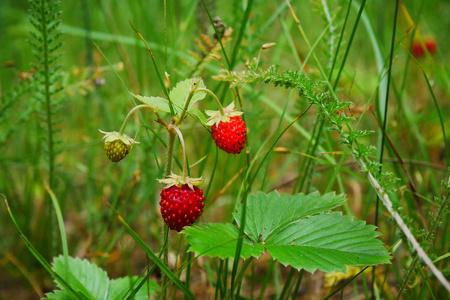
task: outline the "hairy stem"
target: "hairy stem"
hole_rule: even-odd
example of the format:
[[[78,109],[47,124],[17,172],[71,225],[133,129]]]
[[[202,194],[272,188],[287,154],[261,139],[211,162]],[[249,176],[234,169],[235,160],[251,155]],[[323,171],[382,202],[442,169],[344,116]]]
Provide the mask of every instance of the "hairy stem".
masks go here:
[[[185,105],[183,109],[183,111],[177,123],[175,124],[178,126],[180,126],[184,120],[184,119],[186,116],[187,110],[192,99],[192,98],[197,91],[198,86],[198,82],[194,82],[191,86],[190,89],[187,100],[186,99]]]
[[[49,174],[49,187],[52,188],[53,187],[54,159],[55,154],[54,153],[53,144],[54,146],[52,119],[52,113],[50,91],[49,59],[49,50],[46,17],[46,0],[41,0],[39,5],[41,19],[40,20],[40,24],[42,27],[43,59],[44,77],[45,105],[47,115],[46,120],[48,131],[48,152]]]
[[[427,234],[424,239],[425,241],[430,239],[430,238],[437,229],[440,221],[446,211],[450,198],[450,189],[448,189],[443,202],[440,206],[437,213],[436,217],[431,225],[429,230]],[[407,270],[399,290],[398,295],[396,299],[399,299],[403,293],[404,289],[405,289],[408,282],[416,265],[419,260],[419,256],[416,253],[412,263],[408,270]]]
[[[127,115],[119,131],[119,134],[122,135],[123,135],[125,128],[127,124],[133,113],[139,109],[144,108],[149,108],[153,110],[156,113],[155,109],[152,107],[148,105],[144,104],[140,105],[139,105],[132,108]],[[158,119],[159,119],[163,120],[161,119],[158,115]]]
[[[198,88],[196,92],[200,92],[201,91],[205,92],[211,96],[212,96],[216,103],[217,107],[218,107],[220,112],[223,117],[224,113],[225,115],[223,107],[220,102],[220,101],[216,95],[211,91],[208,89],[204,88],[200,88],[199,90]]]
[[[177,126],[173,125],[169,125],[169,128],[175,130],[175,131],[179,138],[182,149],[183,155],[183,180],[186,180],[187,176],[187,163],[185,145],[184,140],[181,132]]]
[[[375,188],[376,192],[389,212],[405,235],[416,251],[418,256],[422,259],[446,289],[450,292],[450,284],[439,269],[438,270],[431,260],[419,244],[401,217],[398,212],[394,211],[392,204],[392,202],[387,194],[380,185],[377,180],[369,170],[365,164],[362,159],[358,159],[359,165],[360,163],[362,170],[367,170],[367,176],[372,186]]]
[[[166,176],[170,175],[172,171],[172,160],[173,156],[174,144],[176,134],[176,130],[171,130],[168,128],[169,135],[168,148],[167,157],[165,177]],[[162,221],[163,230],[162,234],[163,246],[168,245],[168,237],[169,229],[166,223]],[[167,267],[168,263],[168,247],[164,247],[163,252],[163,262]],[[163,273],[161,273],[161,287],[165,287],[169,278]],[[167,297],[167,288],[164,288],[161,293],[161,298],[165,300]]]

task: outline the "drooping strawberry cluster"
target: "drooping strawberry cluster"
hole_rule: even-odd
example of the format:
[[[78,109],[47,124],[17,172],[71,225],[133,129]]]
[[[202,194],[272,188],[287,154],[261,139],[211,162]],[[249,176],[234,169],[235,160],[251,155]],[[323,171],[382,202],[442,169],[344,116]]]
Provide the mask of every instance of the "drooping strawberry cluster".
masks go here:
[[[231,103],[228,107],[224,108],[224,113],[223,114],[218,111],[206,111],[206,114],[211,116],[206,124],[211,126],[211,132],[213,140],[220,149],[228,153],[234,154],[238,154],[245,148],[247,130],[244,122],[241,117],[243,112],[234,111],[234,103]]]
[[[163,189],[160,195],[161,199],[159,203],[161,207],[161,214],[165,222],[170,229],[180,231],[186,226],[188,226],[195,222],[201,215],[203,211],[205,197],[203,195],[203,190],[194,185],[202,183],[203,179],[199,178],[187,178],[183,180],[182,177],[172,174],[168,178],[160,180],[159,181],[168,185]]]

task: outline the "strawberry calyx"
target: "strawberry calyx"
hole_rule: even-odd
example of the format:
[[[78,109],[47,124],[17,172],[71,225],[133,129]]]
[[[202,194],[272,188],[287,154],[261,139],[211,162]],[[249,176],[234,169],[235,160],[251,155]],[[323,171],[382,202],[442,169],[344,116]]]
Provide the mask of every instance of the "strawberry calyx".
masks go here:
[[[194,191],[194,186],[197,186],[204,182],[204,178],[200,177],[201,178],[193,178],[181,176],[172,173],[172,174],[169,175],[162,179],[158,179],[159,182],[166,185],[164,189],[167,189],[173,186],[181,187],[186,184],[188,185],[190,189]]]
[[[106,135],[102,138],[105,139],[105,143],[112,142],[119,140],[120,140],[125,144],[132,147],[130,149],[134,146],[135,143],[138,144],[140,143],[136,141],[132,138],[124,134],[120,134],[120,133],[115,131],[111,132],[105,132],[99,129],[99,131]]]
[[[209,118],[206,123],[207,126],[211,126],[215,124],[216,128],[220,122],[229,122],[231,117],[240,116],[244,113],[240,111],[236,111],[235,108],[234,102],[233,101],[230,105],[225,108],[223,108],[223,115],[220,111],[216,111],[206,110],[205,112],[209,117]]]

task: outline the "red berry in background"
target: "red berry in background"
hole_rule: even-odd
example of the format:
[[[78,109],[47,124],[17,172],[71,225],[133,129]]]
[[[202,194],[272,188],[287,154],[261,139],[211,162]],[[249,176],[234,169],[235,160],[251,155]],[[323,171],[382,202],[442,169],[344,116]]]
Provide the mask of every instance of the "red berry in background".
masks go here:
[[[434,39],[430,38],[425,40],[425,45],[430,54],[431,54],[435,53],[437,49],[437,45]]]
[[[227,122],[220,122],[211,126],[211,131],[213,139],[217,146],[222,150],[228,153],[239,154],[243,149],[245,145],[246,141],[246,131],[245,123],[240,116],[230,117],[230,120]]]
[[[203,195],[203,191],[195,185],[192,190],[187,184],[185,184],[180,187],[174,185],[162,190],[160,203],[161,209],[161,213],[166,224],[173,230],[181,231],[183,227],[188,226],[195,222],[201,215],[203,211],[205,197]]]
[[[425,54],[425,50],[420,42],[421,41],[415,40],[411,48],[411,54],[416,58],[420,58],[424,56]],[[437,45],[434,39],[432,38],[428,38],[424,40],[424,44],[428,52],[431,54],[435,53],[437,49]]]
[[[211,126],[211,132],[213,140],[220,149],[228,153],[235,154],[239,154],[245,147],[247,135],[247,130],[244,122],[241,117],[244,112],[234,111],[234,103],[231,103],[228,107],[224,108],[223,112],[217,111],[206,111],[206,114],[210,116],[206,125]]]

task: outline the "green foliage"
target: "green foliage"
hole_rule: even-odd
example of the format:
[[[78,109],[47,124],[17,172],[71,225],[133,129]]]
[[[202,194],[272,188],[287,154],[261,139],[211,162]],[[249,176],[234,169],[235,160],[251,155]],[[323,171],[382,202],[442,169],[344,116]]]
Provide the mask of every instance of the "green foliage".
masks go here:
[[[189,94],[195,83],[196,88],[205,88],[205,83],[204,85],[203,80],[197,77],[198,78],[193,78],[187,79],[177,83],[177,85],[170,91],[169,96],[176,113],[181,114],[185,110],[185,106],[188,99]],[[159,111],[170,112],[169,100],[161,97],[150,97],[138,95],[131,93],[130,94],[134,97],[141,102],[150,106]],[[186,108],[186,112],[190,112],[194,103],[201,100],[206,96],[205,92],[199,92],[194,94],[190,100],[188,107]],[[195,113],[197,116],[197,110]]]
[[[340,56],[336,55],[338,49],[340,45],[339,36],[342,24],[341,20],[337,16],[341,13],[342,9],[342,5],[346,1],[323,1],[313,0],[312,3],[316,7],[315,11],[319,14],[325,24],[327,24],[327,30],[325,36],[321,41],[323,44],[323,52],[327,60],[325,67],[328,74],[333,67],[336,60]]]
[[[14,118],[11,118],[11,114],[15,110],[11,110],[20,98],[31,90],[33,86],[33,84],[31,80],[27,78],[25,81],[20,81],[19,85],[10,92],[2,95],[0,103],[1,103],[0,119],[0,123],[9,125],[8,127],[4,127],[1,135],[0,136],[0,143],[5,143],[11,135],[17,130],[21,128],[21,123],[29,119],[31,114],[35,111],[35,106],[31,105],[27,106],[27,109],[21,112],[18,116],[14,116]]]
[[[63,33],[56,31],[61,22],[60,18],[61,12],[56,10],[60,2],[48,0],[29,0],[31,9],[29,11],[31,16],[30,21],[36,31],[29,31],[34,39],[28,41],[33,48],[32,53],[36,58],[38,63],[31,65],[37,70],[33,77],[35,84],[35,97],[41,104],[39,111],[45,121],[42,128],[46,133],[46,143],[44,148],[48,161],[49,185],[53,185],[55,162],[55,157],[58,152],[54,147],[57,142],[54,136],[57,124],[63,119],[56,119],[55,114],[62,109],[62,99],[58,99],[57,94],[63,89],[56,84],[61,77],[60,73],[61,65],[55,65],[55,63],[62,54],[57,50],[62,46],[62,42],[58,41]]]
[[[237,245],[237,238],[239,234],[239,228],[230,223],[222,224],[207,223],[203,225],[186,227],[183,229],[183,233],[187,234],[186,239],[191,246],[190,250],[197,253],[198,255],[217,256],[223,259],[234,257]],[[242,237],[243,241],[241,253],[241,258],[247,258],[251,256],[258,257],[264,252],[264,246],[261,244],[255,244],[253,239],[246,236]]]
[[[261,193],[250,195],[247,201],[247,219],[244,231],[243,243],[241,253],[241,258],[259,257],[264,250],[268,251],[274,259],[285,265],[290,265],[297,269],[303,269],[312,272],[318,269],[325,272],[331,272],[337,270],[345,273],[347,265],[359,266],[389,263],[390,257],[387,251],[380,241],[375,238],[379,235],[374,226],[367,225],[362,221],[355,221],[351,216],[343,216],[338,212],[323,212],[343,204],[345,200],[344,196],[331,193],[321,196],[317,193],[290,195],[279,195],[276,191],[268,194]],[[184,229],[183,233],[187,235],[186,239],[191,246],[190,250],[199,255],[218,256],[222,258],[232,258],[235,254],[239,229],[231,224],[205,224]],[[243,209],[241,205],[234,217],[235,221],[239,223]]]
[[[110,280],[105,271],[86,260],[82,260],[75,258],[69,257],[66,263],[64,256],[59,256],[54,259],[52,266],[55,272],[60,275],[69,286],[76,292],[84,298],[92,300],[103,299],[108,300],[123,299],[128,295],[130,291],[136,288],[139,278],[136,276],[126,277]],[[66,289],[62,289],[64,285],[57,278],[56,283],[60,289],[46,295],[48,299],[60,300],[73,299],[73,294]],[[155,294],[159,287],[154,281],[150,280],[148,287],[146,282],[136,294],[134,299],[148,299],[147,288],[150,289],[150,296]]]
[[[168,109],[168,99],[178,98],[170,93],[162,94],[146,47],[128,26],[130,20],[148,40],[156,64],[169,73],[175,91],[177,82],[200,75],[225,104],[234,99],[243,111],[249,134],[247,153],[237,156],[228,156],[216,151],[205,130],[189,117],[183,131],[192,175],[205,177],[205,221],[228,222],[233,207],[239,207],[234,217],[239,223],[243,214],[239,196],[249,183],[253,190],[289,189],[297,178],[293,191],[334,190],[352,195],[344,210],[360,219],[378,222],[383,242],[394,245],[395,265],[377,269],[374,280],[366,273],[352,277],[352,272],[334,288],[323,286],[318,297],[329,298],[350,281],[354,287],[353,298],[359,298],[363,287],[367,298],[443,299],[449,294],[410,246],[408,238],[394,226],[381,205],[376,219],[374,194],[363,175],[375,176],[385,191],[394,187],[389,196],[414,236],[445,276],[449,274],[445,264],[448,259],[448,198],[440,198],[440,181],[446,172],[445,154],[447,119],[437,117],[449,114],[448,43],[449,19],[444,16],[450,3],[439,1],[439,9],[426,1],[419,7],[415,1],[403,3],[398,30],[392,31],[393,2],[326,0],[298,1],[181,1],[174,6],[171,2],[119,1],[63,1],[57,6],[57,2],[33,0],[31,26],[26,19],[28,1],[0,0],[0,33],[2,60],[0,71],[0,131],[1,159],[0,192],[10,199],[26,246],[18,241],[4,210],[0,210],[0,247],[6,251],[0,271],[11,282],[0,288],[0,294],[34,294],[22,273],[39,290],[50,291],[48,274],[64,277],[65,272],[52,273],[48,262],[58,251],[57,224],[45,188],[48,180],[43,163],[56,166],[58,185],[52,184],[68,220],[67,227],[68,248],[120,255],[120,261],[100,257],[95,261],[100,266],[108,265],[125,275],[127,266],[140,271],[148,263],[147,252],[153,265],[148,274],[167,274],[169,281],[160,285],[170,298],[180,298],[181,292],[193,299],[190,289],[199,298],[224,298],[232,285],[237,286],[236,299],[295,298],[299,290],[308,291],[313,283],[309,274],[290,268],[288,276],[281,264],[254,259],[269,248],[271,256],[286,264],[314,268],[305,257],[320,252],[318,260],[327,258],[330,252],[317,246],[270,245],[303,209],[314,208],[305,204],[288,209],[283,200],[272,202],[287,208],[286,215],[254,201],[249,211],[260,209],[264,214],[244,216],[247,222],[241,229],[232,224],[209,224],[191,229],[200,231],[188,239],[197,239],[204,251],[217,251],[219,258],[236,257],[236,252],[248,259],[241,265],[239,258],[234,261],[236,268],[230,269],[231,260],[194,258],[181,235],[171,233],[162,238],[154,179],[164,176],[163,128],[153,122],[154,116],[148,109],[142,110],[136,127],[141,145],[135,148],[127,162],[114,166],[106,160],[97,135],[97,128],[116,128],[122,122],[125,108],[130,106],[127,89],[137,94],[160,96],[142,102],[157,108],[167,122],[171,117],[165,111],[183,112],[183,104]],[[386,132],[397,149],[399,156],[386,151],[383,164],[373,157],[382,133],[366,110],[370,105],[382,112],[387,84],[388,37],[396,36]],[[414,58],[410,47],[421,37],[437,41],[437,52]],[[320,212],[320,207],[297,221],[305,226],[320,221],[320,215],[351,225],[349,218]],[[236,89],[230,90],[225,82],[212,82],[211,77],[227,64],[227,54],[236,64],[220,74],[235,76]],[[126,231],[105,203],[111,203],[136,232],[130,233],[139,244],[128,243],[123,236]],[[213,37],[214,31],[206,13],[209,8],[212,17],[219,16],[225,25],[216,29],[225,30],[221,43]],[[68,285],[48,295],[49,299],[77,299]],[[45,69],[44,49],[52,50],[64,38],[65,53],[51,52]],[[205,124],[206,119],[197,102],[187,113]],[[63,25],[55,18],[55,30],[45,25],[58,10],[63,10]],[[256,56],[262,44],[271,42],[277,45],[261,51],[258,59],[243,67],[247,58]],[[162,249],[178,259],[169,264],[152,249]],[[127,277],[122,279],[125,291],[133,286],[140,294],[143,290]],[[50,116],[47,111],[46,82],[50,88]],[[103,58],[91,49],[95,44],[105,52]],[[55,124],[64,105],[64,124]],[[44,38],[43,33],[56,36],[65,31],[61,39]],[[313,106],[302,118],[296,119],[311,102]],[[365,167],[359,173],[352,157]],[[111,290],[111,298],[127,299]],[[282,134],[283,126],[293,121],[293,125]],[[196,275],[199,269],[205,271],[201,281]],[[189,93],[183,87],[180,100]],[[34,46],[24,43],[26,35]],[[35,61],[34,68],[29,69],[29,61]],[[68,103],[59,102],[62,98],[71,99]],[[256,87],[241,85],[261,83]],[[242,252],[237,241],[243,241]],[[346,286],[345,295],[353,288]],[[58,157],[58,149],[66,152]],[[63,93],[56,92],[64,85]]]
[[[346,110],[351,104],[351,102],[338,100],[327,91],[323,89],[324,83],[320,81],[315,81],[309,78],[305,73],[297,71],[287,70],[280,72],[278,65],[272,65],[265,71],[258,67],[257,61],[255,59],[249,66],[247,70],[239,72],[235,71],[221,70],[219,75],[212,77],[217,80],[230,82],[231,87],[235,87],[242,84],[255,83],[273,84],[276,86],[299,90],[299,96],[306,98],[317,108],[320,117],[328,119],[331,125],[331,129],[338,132],[342,143],[348,147],[354,157],[358,159],[363,158],[366,162],[367,169],[362,169],[363,172],[371,172],[373,176],[378,179],[382,187],[389,191],[397,187],[396,186],[388,187],[390,185],[396,183],[399,179],[392,177],[393,174],[388,172],[380,173],[378,164],[367,157],[376,149],[373,145],[366,145],[360,142],[359,138],[368,136],[374,131],[360,130],[354,130],[351,125],[355,118],[346,114]]]
[[[181,107],[183,110],[188,98],[189,93],[194,86],[195,83],[196,89],[201,88],[206,88],[205,84],[201,78],[197,77],[198,78],[190,78],[177,83],[175,87],[170,91],[169,96],[172,102],[177,106]],[[206,92],[198,92],[193,95],[186,110],[189,111],[195,102],[202,100],[206,96]]]
[[[340,195],[336,196],[333,192],[321,196],[316,192],[306,195],[302,194],[292,195],[285,194],[279,195],[277,191],[267,194],[260,192],[255,195],[251,195],[247,204],[247,209],[254,213],[246,215],[246,227],[244,231],[248,234],[251,239],[256,240],[264,241],[272,234],[288,225],[296,220],[332,209],[345,203],[345,195]],[[239,226],[241,218],[242,208],[242,204],[240,204],[237,212],[234,217]]]

